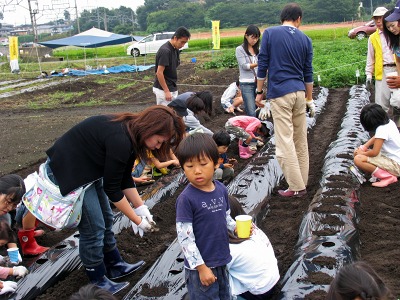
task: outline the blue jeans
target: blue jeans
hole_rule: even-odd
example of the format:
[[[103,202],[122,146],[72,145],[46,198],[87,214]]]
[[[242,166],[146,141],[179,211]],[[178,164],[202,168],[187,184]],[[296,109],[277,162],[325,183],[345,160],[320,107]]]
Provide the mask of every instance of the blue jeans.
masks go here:
[[[227,271],[226,266],[222,266],[211,269],[217,278],[216,282],[209,286],[203,286],[200,281],[199,274],[197,270],[190,270],[185,268],[185,276],[189,297],[191,299],[201,300],[203,299],[226,300],[230,300],[230,292],[228,275]]]
[[[132,173],[131,172],[132,177],[138,178],[139,177],[142,175],[144,168],[146,164],[141,160],[138,165],[137,165]]]
[[[108,198],[103,189],[103,180],[100,179],[95,182],[86,190],[83,201],[82,210],[82,218],[78,227],[80,235],[79,242],[79,253],[82,262],[85,267],[94,267],[100,265],[103,261],[104,253],[114,250],[116,247],[116,242],[114,234],[112,230],[113,222],[113,215]]]
[[[256,117],[256,111],[255,113],[256,107],[255,101],[256,95],[256,83],[244,83],[240,82],[240,87],[244,104],[245,111],[246,115]]]
[[[95,267],[103,263],[104,253],[114,250],[116,247],[116,242],[114,234],[112,230],[113,220],[113,214],[107,197],[103,189],[103,179],[99,179],[92,184],[86,191],[83,199],[81,220],[78,226],[80,236],[79,239],[79,254],[84,267]],[[47,162],[46,167],[47,175],[51,181],[58,185],[58,184]]]

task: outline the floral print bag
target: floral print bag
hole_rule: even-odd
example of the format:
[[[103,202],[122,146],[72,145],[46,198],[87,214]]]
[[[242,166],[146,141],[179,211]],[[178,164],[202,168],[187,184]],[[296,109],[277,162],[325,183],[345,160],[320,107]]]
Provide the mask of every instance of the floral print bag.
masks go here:
[[[77,227],[80,222],[81,218],[82,201],[86,190],[91,184],[79,188],[73,191],[66,196],[62,196],[58,186],[48,179],[45,169],[45,163],[39,166],[39,175],[36,171],[27,177],[26,181],[31,183],[23,197],[23,202],[28,210],[40,221],[46,225],[57,230]]]

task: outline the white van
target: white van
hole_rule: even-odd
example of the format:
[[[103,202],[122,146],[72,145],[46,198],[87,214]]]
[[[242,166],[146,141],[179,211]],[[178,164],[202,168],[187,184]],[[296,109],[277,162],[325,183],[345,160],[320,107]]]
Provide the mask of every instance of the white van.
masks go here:
[[[173,37],[174,32],[164,32],[160,33],[155,33],[147,36],[137,42],[135,42],[127,48],[127,55],[131,55],[135,57],[151,53],[157,53],[159,48]],[[187,43],[179,50],[188,49],[188,43]]]

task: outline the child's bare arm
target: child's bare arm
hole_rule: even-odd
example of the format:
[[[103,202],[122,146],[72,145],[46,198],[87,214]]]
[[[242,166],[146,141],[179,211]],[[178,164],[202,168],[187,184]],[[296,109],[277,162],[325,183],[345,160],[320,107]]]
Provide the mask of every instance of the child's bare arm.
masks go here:
[[[373,137],[367,141],[364,145],[367,149],[371,147],[373,144],[374,146],[375,138],[376,137]]]
[[[155,167],[159,169],[167,167],[173,164],[175,165],[178,164],[179,166],[179,162],[176,160],[169,160],[164,162],[160,162],[157,158],[153,157],[152,159],[151,157],[151,162],[153,163]]]
[[[383,139],[376,139],[374,138],[373,148],[372,149],[367,151],[366,154],[366,155],[370,157],[374,157],[378,155],[380,152],[383,144],[385,140]]]
[[[180,166],[179,160],[178,159],[172,150],[171,148],[170,153],[169,155],[172,161],[174,161],[173,164],[175,166]]]
[[[374,137],[372,137],[368,142],[363,145],[367,150],[365,151],[361,150],[363,149],[358,148],[354,151],[354,155],[364,155],[369,157],[373,157],[377,156],[380,152],[384,141],[383,139],[377,139]],[[373,146],[372,150],[368,148],[371,146]]]

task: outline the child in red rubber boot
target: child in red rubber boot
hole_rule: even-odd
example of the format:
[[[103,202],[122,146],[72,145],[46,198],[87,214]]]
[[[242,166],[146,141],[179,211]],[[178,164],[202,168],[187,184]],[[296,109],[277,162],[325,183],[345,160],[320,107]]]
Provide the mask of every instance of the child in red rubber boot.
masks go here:
[[[39,222],[33,214],[27,209],[22,202],[21,205],[17,208],[15,220],[18,228],[18,236],[22,251],[23,255],[33,256],[41,254],[48,250],[50,248],[42,246],[37,243],[36,238],[43,235],[44,231],[40,229],[36,231],[36,227],[38,226]]]
[[[379,104],[372,103],[367,105],[361,110],[360,121],[364,129],[375,135],[372,138],[354,151],[354,162],[356,166],[365,172],[370,173],[372,177],[370,181],[376,181],[371,184],[376,187],[385,187],[393,183],[397,182],[397,177],[400,176],[400,134],[395,123],[389,119],[388,115]]]
[[[26,191],[24,180],[19,176],[15,174],[8,174],[10,175],[5,175],[0,178],[0,215],[5,214],[17,208],[17,216],[19,211],[21,211],[21,207],[25,207],[21,201],[22,198]],[[34,230],[34,226],[36,218],[32,215],[33,219],[33,224],[31,228],[32,230],[32,238],[29,238],[30,243],[32,240],[35,244],[36,242],[33,236],[37,236],[43,234],[43,231],[39,230],[35,232]],[[24,250],[27,243],[23,243],[21,239],[20,234],[17,235],[20,237],[21,247],[22,253],[26,254]],[[17,247],[16,240],[7,244],[8,248],[12,248]],[[43,252],[47,250],[48,248],[41,247],[45,249],[39,253],[35,253],[35,255]],[[28,241],[28,235],[23,235],[27,237],[23,239]],[[21,215],[21,221],[22,219],[22,213]]]

